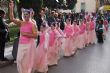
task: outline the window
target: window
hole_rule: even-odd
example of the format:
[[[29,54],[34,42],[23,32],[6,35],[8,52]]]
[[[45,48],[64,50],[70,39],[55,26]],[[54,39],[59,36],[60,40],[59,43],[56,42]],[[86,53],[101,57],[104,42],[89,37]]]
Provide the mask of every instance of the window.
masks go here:
[[[81,5],[81,10],[84,10],[85,12],[85,6],[86,8],[85,2],[82,2]]]

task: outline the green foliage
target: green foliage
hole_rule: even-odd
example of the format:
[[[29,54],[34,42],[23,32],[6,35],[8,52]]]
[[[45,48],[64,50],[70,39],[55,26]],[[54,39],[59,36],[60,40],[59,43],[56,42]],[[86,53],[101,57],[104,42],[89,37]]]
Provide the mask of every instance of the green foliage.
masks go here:
[[[41,7],[45,6],[43,4],[43,0],[39,0],[41,1],[40,4],[41,2]]]
[[[9,27],[10,31],[9,34],[10,38],[10,42],[13,42],[15,38],[16,38],[19,31],[19,28],[18,27],[14,25],[15,26],[11,26]]]
[[[17,0],[18,3],[21,3],[19,2],[21,1]]]

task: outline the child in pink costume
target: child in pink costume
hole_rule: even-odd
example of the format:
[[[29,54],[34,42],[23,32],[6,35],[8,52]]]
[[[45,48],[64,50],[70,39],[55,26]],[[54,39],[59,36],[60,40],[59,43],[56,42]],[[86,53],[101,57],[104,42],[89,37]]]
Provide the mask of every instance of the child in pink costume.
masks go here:
[[[73,30],[74,34],[73,39],[73,48],[74,46],[73,51],[75,51],[76,53],[78,46],[79,48],[79,35],[80,29],[75,20],[73,23]]]
[[[84,45],[86,48],[87,42],[87,23],[85,18],[82,23],[83,23],[84,29]]]
[[[73,44],[73,34],[74,34],[72,25],[71,24],[71,19],[67,19],[66,22],[66,23],[65,27],[64,32],[66,36],[65,40],[65,44],[64,47],[65,45],[64,50],[64,56],[71,56],[76,53],[74,52],[73,51],[73,47],[74,49]]]
[[[51,25],[51,29],[49,31],[49,38],[50,36],[49,41],[48,55],[48,64],[49,66],[53,65],[57,65],[58,64],[59,54],[59,47],[57,46],[60,46],[59,41],[60,40],[58,40],[61,36],[58,31],[57,31],[55,27],[55,23],[52,23]]]
[[[36,56],[35,61],[35,70],[39,71],[37,72],[47,73],[48,69],[48,65],[47,56],[48,47],[49,41],[49,35],[46,30],[46,25],[41,25],[40,30],[40,35],[39,33],[40,37],[40,42],[36,50],[35,58]]]
[[[80,40],[79,45],[79,49],[83,49],[85,46],[85,37],[84,39],[85,35],[85,27],[86,29],[85,23],[84,25],[82,21],[80,25],[79,24],[80,30]]]
[[[89,32],[90,43],[93,44],[96,42],[96,38],[95,27],[95,22],[92,20],[91,20],[89,25],[90,33]]]
[[[87,46],[91,43],[90,36],[90,18],[88,18],[87,21],[86,25],[87,27],[86,26],[87,36],[86,40]]]
[[[83,20],[82,24],[84,28],[83,27],[84,33],[84,38],[83,36],[84,40],[84,46],[88,45],[87,44],[86,41],[87,37],[87,33],[86,28],[87,28],[86,24],[86,20]]]
[[[59,51],[59,55],[60,55],[63,49],[65,36],[64,33],[60,28],[60,23],[56,23],[56,29],[59,33],[61,36],[58,40],[58,41],[59,46],[58,44]]]

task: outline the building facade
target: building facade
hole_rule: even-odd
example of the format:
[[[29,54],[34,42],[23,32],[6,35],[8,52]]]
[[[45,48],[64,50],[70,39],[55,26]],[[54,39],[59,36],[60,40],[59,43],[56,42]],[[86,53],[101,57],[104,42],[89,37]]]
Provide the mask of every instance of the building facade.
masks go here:
[[[86,12],[96,12],[96,0],[77,0],[77,3],[75,8],[75,12],[81,12],[81,10],[84,10]]]

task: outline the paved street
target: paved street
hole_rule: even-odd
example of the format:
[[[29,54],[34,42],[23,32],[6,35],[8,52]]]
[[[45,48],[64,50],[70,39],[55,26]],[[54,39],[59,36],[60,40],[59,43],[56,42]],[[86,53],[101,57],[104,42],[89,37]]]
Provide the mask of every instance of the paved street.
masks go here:
[[[60,61],[59,62],[58,66],[50,67],[49,69],[49,73],[110,73],[110,40],[109,35],[110,37],[110,31],[109,34],[107,37],[107,39],[104,44],[101,44],[91,45],[88,47],[82,50],[78,50],[77,54],[75,56],[67,58],[61,57]],[[13,65],[5,66],[7,67],[0,68],[0,73],[18,73],[16,67],[16,66],[14,63]],[[8,56],[8,58],[10,53],[11,55],[11,50],[10,48],[13,48],[11,47],[9,48],[8,48],[7,48],[5,56]]]

